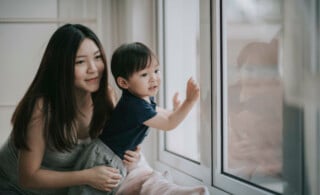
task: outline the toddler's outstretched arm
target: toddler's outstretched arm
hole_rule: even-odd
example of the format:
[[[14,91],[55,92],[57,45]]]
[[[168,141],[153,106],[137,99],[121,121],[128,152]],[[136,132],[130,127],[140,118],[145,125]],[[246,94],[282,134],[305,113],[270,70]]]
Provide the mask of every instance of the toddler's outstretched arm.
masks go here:
[[[171,130],[175,128],[183,121],[194,105],[195,103],[199,98],[200,94],[200,90],[198,84],[193,80],[195,79],[190,78],[187,83],[186,92],[186,97],[184,101],[183,101],[181,105],[177,99],[177,95],[176,94],[173,100],[174,106],[174,110],[172,111],[168,111],[164,109],[159,107],[157,108],[157,112],[158,112],[156,116],[144,122],[144,124],[150,127],[162,130]]]

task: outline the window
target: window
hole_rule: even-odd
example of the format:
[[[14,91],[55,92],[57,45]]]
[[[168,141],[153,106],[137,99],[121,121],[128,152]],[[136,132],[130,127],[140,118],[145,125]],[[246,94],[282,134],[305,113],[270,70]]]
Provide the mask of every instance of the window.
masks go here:
[[[199,30],[199,4],[197,0],[190,0],[186,3],[181,2],[184,0],[176,0],[174,1],[164,1],[164,54],[165,58],[164,65],[165,65],[164,70],[165,79],[164,83],[165,89],[165,106],[172,109],[172,98],[176,92],[179,92],[181,100],[185,98],[186,81],[191,77],[199,81],[200,67],[198,44]],[[194,161],[199,162],[199,141],[198,137],[199,133],[199,103],[191,112],[183,123],[174,131],[165,134],[165,146],[166,150]]]
[[[172,132],[159,134],[159,163],[181,173],[186,178],[192,178],[205,184],[216,194],[256,195],[279,194],[287,195],[296,194],[319,194],[319,139],[319,102],[320,95],[319,86],[319,58],[317,54],[319,47],[317,32],[319,32],[319,2],[312,0],[302,3],[297,0],[206,0],[158,0],[159,19],[159,45],[160,61],[163,66],[164,84],[160,98],[162,105],[171,108],[172,97],[176,89],[183,93],[188,76],[194,76],[201,86],[201,99],[184,123]]]
[[[288,64],[283,64],[291,57],[282,53],[288,48],[284,46],[284,18],[284,3],[280,0],[271,0],[249,1],[225,0],[220,3],[220,21],[221,35],[220,48],[221,53],[220,68],[221,72],[220,79],[221,85],[220,100],[221,106],[220,115],[222,123],[220,127],[221,131],[217,139],[221,139],[221,156],[220,173],[215,173],[216,185],[236,194],[298,194],[302,192],[303,160],[303,126],[304,112],[298,102],[287,100],[287,87],[285,79],[288,75],[283,71],[288,69]],[[295,64],[291,64],[289,69],[294,69]]]
[[[211,104],[211,87],[210,38],[210,5],[209,1],[189,0],[164,0],[157,3],[161,9],[159,13],[161,35],[159,41],[160,61],[163,66],[163,74],[162,105],[169,109],[172,109],[172,99],[176,91],[179,92],[179,96],[182,101],[185,97],[185,93],[187,80],[192,76],[201,86],[201,96],[200,100],[187,117],[175,130],[160,134],[160,160],[187,174],[192,176],[201,181],[211,182],[211,176],[210,171],[204,171],[211,168],[211,109],[209,105]]]
[[[254,184],[263,186],[268,189],[281,193],[283,190],[281,185],[273,185],[282,180],[282,162],[283,156],[282,152],[283,130],[283,99],[282,70],[280,60],[281,41],[280,34],[282,30],[282,19],[281,1],[277,0],[257,1],[248,1],[242,2],[231,0],[227,0],[224,5],[225,29],[224,38],[227,42],[224,46],[225,56],[222,69],[226,78],[223,80],[223,88],[226,92],[223,97],[224,105],[222,112],[225,112],[224,118],[225,124],[223,131],[223,172],[227,174]]]

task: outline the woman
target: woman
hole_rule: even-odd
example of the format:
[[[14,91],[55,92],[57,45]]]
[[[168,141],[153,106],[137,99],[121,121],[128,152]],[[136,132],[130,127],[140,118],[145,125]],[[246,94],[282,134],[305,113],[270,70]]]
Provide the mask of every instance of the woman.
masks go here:
[[[104,124],[109,118],[114,106],[108,84],[108,78],[105,53],[102,46],[96,35],[85,26],[77,24],[66,24],[56,30],[49,41],[36,75],[28,90],[16,108],[11,119],[13,129],[9,139],[0,150],[0,193],[31,194],[66,194],[69,186],[88,185],[101,191],[110,191],[117,186],[121,179],[120,170],[104,166],[97,166],[89,169],[73,171],[73,167],[80,154],[91,140],[99,135]],[[139,150],[135,151],[127,151],[124,162],[126,164],[134,164],[139,158]]]

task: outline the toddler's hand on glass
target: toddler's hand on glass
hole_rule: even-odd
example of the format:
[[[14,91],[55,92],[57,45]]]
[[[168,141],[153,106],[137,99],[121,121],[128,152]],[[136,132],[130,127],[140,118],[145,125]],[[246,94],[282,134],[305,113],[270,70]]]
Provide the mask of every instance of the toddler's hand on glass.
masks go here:
[[[176,92],[173,97],[173,111],[177,110],[178,107],[179,109],[179,107],[181,103],[181,102],[178,96],[180,95],[178,94],[180,93]]]
[[[200,96],[200,90],[199,86],[193,78],[192,77],[188,80],[187,84],[186,95],[186,101],[191,102],[195,102]]]

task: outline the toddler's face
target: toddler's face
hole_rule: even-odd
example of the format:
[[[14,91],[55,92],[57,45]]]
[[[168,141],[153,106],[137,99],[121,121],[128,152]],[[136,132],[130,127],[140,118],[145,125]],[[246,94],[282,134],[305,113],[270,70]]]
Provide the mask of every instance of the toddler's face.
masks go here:
[[[133,94],[141,98],[148,100],[150,96],[155,96],[157,93],[159,89],[161,81],[160,74],[159,65],[157,61],[153,57],[152,59],[146,68],[142,70],[136,72],[132,74],[132,75],[127,81],[127,89]]]

